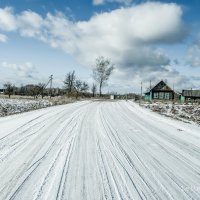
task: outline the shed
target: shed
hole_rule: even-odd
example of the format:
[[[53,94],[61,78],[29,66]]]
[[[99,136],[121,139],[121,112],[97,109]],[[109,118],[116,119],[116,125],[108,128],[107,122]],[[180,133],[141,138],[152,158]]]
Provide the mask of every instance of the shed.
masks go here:
[[[200,90],[194,90],[190,89],[192,90],[182,90],[182,95],[185,99],[186,101],[189,100],[200,100]]]

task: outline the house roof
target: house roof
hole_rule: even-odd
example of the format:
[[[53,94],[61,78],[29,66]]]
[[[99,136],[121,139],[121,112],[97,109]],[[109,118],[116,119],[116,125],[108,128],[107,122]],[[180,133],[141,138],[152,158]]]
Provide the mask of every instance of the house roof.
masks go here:
[[[184,90],[182,91],[182,95],[188,97],[200,97],[200,90],[194,90],[190,89],[192,90]]]
[[[145,93],[146,94],[150,92],[151,91],[173,91],[162,79],[160,82],[155,85],[155,86]]]

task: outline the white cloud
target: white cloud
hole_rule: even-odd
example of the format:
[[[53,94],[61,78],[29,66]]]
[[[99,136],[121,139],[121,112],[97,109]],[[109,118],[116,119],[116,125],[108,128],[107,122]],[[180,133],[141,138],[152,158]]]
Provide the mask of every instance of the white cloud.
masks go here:
[[[8,30],[16,29],[16,26],[10,26],[10,21],[15,21],[22,36],[35,37],[49,44],[53,47],[59,48],[72,55],[78,58],[85,63],[91,63],[97,56],[102,55],[110,58],[115,62],[122,63],[127,60],[127,57],[131,57],[133,61],[133,64],[139,64],[143,61],[142,65],[155,64],[157,59],[159,64],[163,64],[160,62],[163,58],[165,65],[166,61],[165,55],[158,54],[149,44],[162,43],[167,43],[176,42],[183,38],[182,13],[181,8],[175,4],[151,3],[145,3],[143,4],[128,8],[123,8],[95,15],[90,20],[86,21],[72,22],[63,14],[59,12],[54,15],[48,13],[45,18],[34,12],[30,11],[25,11],[15,16],[10,8],[1,9],[1,13],[5,13],[3,19],[9,18],[13,20],[3,20],[4,27],[11,27],[6,29]],[[130,63],[131,66],[131,59],[128,59]]]
[[[187,64],[191,66],[192,67],[200,67],[200,39],[196,40],[188,49],[187,52],[186,61],[187,59]]]
[[[9,30],[18,30],[22,36],[30,37],[34,37],[48,44],[52,47],[61,49],[79,60],[81,64],[88,66],[92,65],[98,56],[103,56],[111,59],[112,62],[116,64],[116,70],[123,80],[128,82],[134,79],[148,79],[152,76],[162,78],[162,76],[169,76],[175,74],[181,78],[177,71],[172,72],[164,67],[170,65],[170,58],[162,51],[154,46],[161,44],[168,44],[180,42],[185,36],[185,32],[182,20],[182,8],[176,4],[171,3],[147,2],[142,4],[130,7],[117,9],[109,12],[100,13],[93,16],[87,21],[72,21],[62,13],[58,12],[54,15],[50,13],[43,17],[36,13],[31,11],[25,11],[18,14],[14,14],[11,8],[6,8],[0,12],[5,13],[10,19],[14,19],[15,28]],[[7,25],[4,19],[4,27],[12,27]],[[98,0],[96,4],[105,2]],[[127,75],[130,77],[128,80]]]
[[[7,36],[3,34],[0,34],[0,42],[6,42],[7,40]]]
[[[0,30],[7,31],[12,31],[16,30],[17,26],[16,24],[16,20],[14,15],[13,13],[13,9],[9,7],[7,7],[3,9],[1,7],[0,10]]]
[[[38,14],[34,12],[30,11],[25,11],[18,15],[17,17],[18,27],[20,32],[22,36],[33,37],[35,36],[36,38],[40,33],[40,31],[42,27],[43,21],[42,17]]]
[[[1,63],[1,67],[5,68],[4,69],[10,70],[15,73],[14,74],[23,78],[33,78],[37,72],[33,64],[29,62],[27,62],[23,64],[17,64],[9,63],[4,61],[4,62]]]
[[[163,43],[171,43],[180,41],[184,37],[183,30],[182,19],[181,21],[182,12],[181,8],[175,4],[150,3],[146,3],[130,8],[123,8],[93,16],[89,21],[72,22],[60,12],[55,15],[48,13],[43,23],[44,25],[40,37],[44,41],[48,43],[53,47],[60,48],[66,52],[78,58],[83,63],[89,64],[95,60],[95,58],[101,55],[108,57],[114,62],[121,65],[126,65],[127,57],[129,58],[129,65],[144,65],[169,64],[166,62],[167,58],[164,54],[157,53],[156,49],[152,48],[150,44]]]
[[[121,3],[127,5],[128,5],[133,1],[131,0],[93,0],[93,4],[95,5],[99,5],[104,4],[108,2],[114,2]]]

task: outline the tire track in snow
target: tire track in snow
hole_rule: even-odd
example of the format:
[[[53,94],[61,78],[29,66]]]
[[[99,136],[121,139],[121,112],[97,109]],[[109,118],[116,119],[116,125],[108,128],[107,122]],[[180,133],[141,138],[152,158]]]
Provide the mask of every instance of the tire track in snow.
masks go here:
[[[28,163],[27,166],[30,165],[28,169],[27,170],[27,171],[31,169],[32,168],[34,168],[34,173],[35,173],[37,169],[42,163],[44,159],[45,159],[55,146],[56,142],[65,134],[65,130],[71,125],[71,123],[75,121],[75,124],[72,124],[71,130],[68,132],[71,133],[74,128],[75,127],[77,122],[76,123],[75,116],[72,116],[72,117],[63,128],[56,137],[53,141],[49,147],[46,151],[44,155],[32,164]],[[23,187],[27,180],[31,177],[29,173],[28,175],[28,179],[27,177],[25,179],[26,181],[23,181],[23,184],[19,186],[19,188],[15,191],[15,195],[19,192],[22,187]],[[68,138],[64,140],[64,145],[66,145],[66,140],[69,140],[71,136],[70,137],[70,133],[67,137]],[[44,185],[44,182],[42,182],[42,185]],[[61,150],[60,148],[59,153]],[[32,171],[31,176],[33,173]],[[32,161],[33,160],[29,161],[32,162]]]
[[[181,126],[180,122],[178,126],[174,120],[161,125],[159,119],[157,122],[153,113],[148,115],[152,115],[152,119],[145,118],[145,109],[143,113],[143,119],[140,115],[140,110],[135,106],[130,109],[130,102],[120,101],[118,102],[82,102],[75,105],[69,105],[50,109],[46,112],[44,117],[39,113],[43,111],[34,112],[33,119],[29,124],[24,124],[16,133],[8,134],[4,139],[0,140],[0,143],[4,149],[0,149],[0,157],[7,155],[6,159],[0,164],[0,178],[2,178],[0,184],[0,200],[17,199],[37,200],[41,199],[56,200],[74,200],[81,199],[85,200],[112,199],[122,199],[126,200],[139,199],[173,199],[177,200],[188,199],[200,199],[200,191],[196,190],[186,189],[190,187],[198,186],[200,175],[200,161],[197,159],[200,152],[200,146],[197,141],[200,137],[197,133],[198,128],[191,125],[184,125],[185,130],[192,130],[187,132],[191,138],[187,137],[188,141],[180,136],[185,136],[185,133],[178,133],[177,129]],[[175,131],[174,135],[169,131]],[[41,115],[41,117],[35,120],[34,119]],[[190,133],[193,129],[195,133]]]
[[[23,169],[20,169],[21,173],[17,173],[19,174],[15,177],[16,181],[18,179],[22,179],[19,177],[23,177],[21,176],[23,175],[25,170],[29,170],[30,167],[29,167],[31,163],[34,159],[34,158],[41,150],[42,149],[38,148],[37,149],[32,156],[32,159],[31,157],[27,163],[26,161],[26,163],[23,167]],[[36,162],[40,161],[39,165],[37,165],[38,168],[40,164],[43,159],[44,158],[45,158],[52,148],[56,141],[59,137],[61,134],[59,134],[53,142],[53,144],[51,144],[49,148],[43,156],[37,161]],[[69,118],[69,123],[68,121],[66,126],[68,126],[70,122],[72,121],[74,117],[73,116],[71,120]],[[4,192],[2,191],[7,187],[5,184],[5,187],[1,189],[0,194]],[[79,112],[78,108],[76,111],[75,109],[75,115],[73,111],[73,113],[75,116],[77,112]],[[63,114],[62,116],[58,116],[58,120],[64,116]],[[14,183],[14,180],[11,181]],[[62,120],[60,121],[64,121],[66,120]],[[29,179],[24,178],[27,180]],[[52,126],[52,125],[53,124],[49,125]],[[22,188],[22,186],[19,187]],[[76,119],[75,122],[76,124]],[[63,132],[61,132],[62,133],[63,135]],[[35,162],[34,164],[36,164]],[[55,117],[54,118],[55,120]],[[23,149],[23,146],[22,147]]]
[[[115,151],[114,157],[116,157],[119,162],[118,157],[120,153],[125,159],[132,169],[133,170],[137,172],[139,176],[144,182],[144,184],[147,184],[144,180],[139,172],[139,170],[137,170],[135,166],[132,162],[129,156],[126,152],[121,145],[120,140],[121,139],[117,138],[118,136],[118,134],[114,134],[110,127],[110,126],[106,121],[106,120],[103,115],[99,115],[101,116],[101,121],[104,127],[105,131],[106,132],[109,139],[112,144],[112,146],[118,149],[118,150]],[[122,166],[123,168],[127,174],[131,182],[133,187],[136,191],[140,199],[146,199],[144,193],[141,191],[140,193],[136,185],[133,180],[133,176],[132,178],[130,174],[125,168],[123,164]],[[113,152],[108,149],[110,152],[112,156],[113,154]],[[116,133],[116,131],[114,132]],[[112,139],[111,137],[112,135]]]
[[[151,191],[154,191],[156,191],[154,189],[152,190],[152,188],[153,187],[149,187],[151,185],[149,184],[145,181],[144,177],[142,178],[142,176],[140,172],[141,171],[139,167],[137,170],[137,171],[140,176],[146,185],[151,189]],[[179,186],[180,188],[183,193],[186,193],[187,199],[188,197],[192,199],[192,197],[184,191],[182,189],[180,185]],[[114,146],[116,146],[120,147],[121,146],[119,141],[119,143],[117,142],[119,144]],[[112,139],[115,139],[115,141],[117,141],[116,138],[115,137]],[[109,126],[111,126],[109,124],[111,123],[106,124]],[[112,133],[112,131],[109,131],[109,133]],[[130,160],[128,156],[128,162]],[[125,151],[123,149],[122,147],[122,151]],[[127,118],[126,121],[129,121]],[[126,157],[127,157],[126,153],[125,156]],[[192,195],[197,196],[195,194]],[[168,197],[171,195],[166,196]],[[122,136],[125,137],[125,136],[126,135]],[[175,185],[177,184],[176,182]],[[105,113],[104,111],[103,113]],[[122,112],[121,114],[123,114]],[[165,191],[167,191],[166,189]],[[148,153],[147,154],[148,156]],[[134,167],[135,169],[135,166]]]

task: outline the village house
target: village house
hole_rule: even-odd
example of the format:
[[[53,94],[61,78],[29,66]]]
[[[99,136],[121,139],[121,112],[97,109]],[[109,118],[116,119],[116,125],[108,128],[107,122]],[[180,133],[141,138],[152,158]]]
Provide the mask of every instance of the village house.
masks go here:
[[[190,89],[192,90],[182,90],[181,100],[182,102],[187,101],[199,101],[200,99],[200,90],[194,90]]]
[[[163,80],[161,81],[155,86],[145,93],[145,100],[149,101],[154,100],[173,100],[175,97],[175,93]]]

